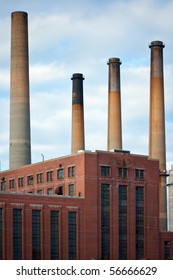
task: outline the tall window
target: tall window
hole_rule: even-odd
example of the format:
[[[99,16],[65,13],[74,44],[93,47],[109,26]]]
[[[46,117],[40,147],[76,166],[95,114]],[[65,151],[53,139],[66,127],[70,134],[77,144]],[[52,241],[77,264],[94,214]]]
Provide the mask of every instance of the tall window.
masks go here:
[[[164,244],[164,259],[167,260],[170,258],[170,241],[165,241]]]
[[[144,194],[143,187],[136,187],[136,259],[143,259],[144,257]]]
[[[127,187],[123,185],[120,185],[119,188],[119,258],[120,260],[127,259]]]
[[[70,184],[69,187],[69,196],[75,196],[75,185],[74,184]]]
[[[40,225],[41,227],[40,220],[40,210],[32,210],[32,258],[33,260],[37,260],[41,259],[41,242]]]
[[[22,258],[22,209],[13,209],[13,259],[16,260],[21,260]]]
[[[23,187],[24,185],[24,177],[19,177],[18,180],[18,187]]]
[[[72,166],[68,168],[68,177],[72,177],[75,176],[75,166]]]
[[[27,177],[27,185],[33,185],[33,175],[31,175]]]
[[[57,211],[51,211],[51,260],[54,260],[59,259],[59,212]]]
[[[101,184],[101,258],[107,260],[105,259],[110,259],[110,188],[109,184]]]
[[[60,168],[62,169],[58,169],[57,172],[57,178],[59,179],[63,179],[64,177],[64,169]]]
[[[9,187],[10,189],[14,188],[15,184],[15,180],[13,179],[12,178],[9,182]]]
[[[110,166],[101,166],[101,176],[104,177],[109,177],[110,175]]]
[[[43,173],[38,173],[37,176],[37,183],[43,183]]]
[[[48,171],[47,174],[47,182],[52,181],[53,181],[53,171]]]
[[[2,208],[0,208],[0,260],[4,259],[3,258],[3,241],[2,238],[3,240],[2,229]]]
[[[52,188],[48,188],[47,190],[47,194],[50,195],[54,194],[53,193],[53,189]]]
[[[4,179],[1,183],[1,190],[4,191],[5,191],[6,187],[6,181]]]
[[[68,254],[69,260],[76,259],[77,256],[76,251],[76,241],[77,243],[76,236],[76,212],[69,212],[68,215]]]

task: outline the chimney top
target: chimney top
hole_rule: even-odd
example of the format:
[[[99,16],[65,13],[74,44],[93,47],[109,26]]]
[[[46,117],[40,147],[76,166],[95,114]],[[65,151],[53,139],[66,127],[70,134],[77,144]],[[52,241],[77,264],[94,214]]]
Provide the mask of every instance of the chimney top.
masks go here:
[[[165,46],[163,42],[158,40],[154,41],[153,40],[149,46],[149,48],[154,47],[160,47],[164,48]]]
[[[79,73],[74,73],[72,76],[71,80],[78,78],[79,79],[83,79],[84,80],[83,74]]]
[[[109,65],[111,63],[116,63],[120,65],[122,64],[121,60],[118,58],[112,57],[114,58],[110,58],[107,63]]]

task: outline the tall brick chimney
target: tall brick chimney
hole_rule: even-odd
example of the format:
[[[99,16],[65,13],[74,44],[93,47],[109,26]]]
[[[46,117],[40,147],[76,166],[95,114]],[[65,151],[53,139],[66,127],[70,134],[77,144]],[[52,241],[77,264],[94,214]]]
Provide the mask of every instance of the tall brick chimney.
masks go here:
[[[13,12],[11,15],[11,67],[10,90],[10,156],[9,161],[10,169],[15,169],[20,167],[31,163],[31,152],[30,129],[30,111],[29,88],[29,66],[28,43],[28,17],[27,13],[23,12]]]
[[[163,62],[163,50],[164,46],[163,42],[159,41],[154,41],[150,43],[151,54],[150,77],[150,117],[149,140],[149,157],[159,159],[160,175],[159,197],[160,207],[160,230],[167,230],[167,219],[166,186],[166,156],[165,133],[165,117],[164,94],[164,85]]]
[[[84,117],[83,98],[83,82],[84,78],[82,74],[78,73],[74,73],[72,77],[72,125],[72,140],[71,153],[73,154],[78,153],[78,150],[85,150],[85,143],[84,124]]]
[[[121,99],[120,78],[120,68],[121,62],[119,58],[110,58],[107,64],[109,65],[109,78],[108,99],[108,140],[107,147],[108,151],[116,149],[122,149],[122,134],[121,113]]]

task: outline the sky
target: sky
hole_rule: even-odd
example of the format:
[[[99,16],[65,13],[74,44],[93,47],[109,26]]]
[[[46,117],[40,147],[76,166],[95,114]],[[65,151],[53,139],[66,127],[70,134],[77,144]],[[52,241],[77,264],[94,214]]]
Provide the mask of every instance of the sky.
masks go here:
[[[108,67],[107,62],[109,58],[114,57],[120,58],[122,62],[121,69],[121,92],[123,149],[135,154],[148,155],[149,129],[149,99],[150,77],[150,53],[149,44],[155,40],[163,41],[165,45],[164,52],[164,79],[165,101],[166,145],[167,168],[169,170],[173,161],[173,53],[173,0],[167,0],[45,0],[0,0],[0,31],[1,37],[0,50],[0,158],[1,170],[9,169],[9,134],[10,82],[10,49],[11,13],[15,11],[24,11],[28,13],[29,45],[30,87],[31,123],[32,163],[42,161],[42,153],[45,160],[71,154],[71,115],[72,83],[71,78],[74,73],[81,73],[85,76],[84,85],[85,144],[85,150],[107,150]]]

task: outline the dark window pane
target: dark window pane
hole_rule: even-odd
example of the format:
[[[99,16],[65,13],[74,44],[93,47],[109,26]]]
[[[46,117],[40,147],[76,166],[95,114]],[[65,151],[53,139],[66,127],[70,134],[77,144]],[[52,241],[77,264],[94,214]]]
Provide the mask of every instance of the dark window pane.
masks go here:
[[[76,259],[77,256],[76,251],[76,212],[69,212],[68,215],[68,245],[69,253],[68,251],[69,255],[69,260]]]
[[[13,209],[13,258],[14,260],[18,260],[22,259],[22,209]]]
[[[110,259],[110,188],[109,184],[101,184],[101,258],[104,259]]]
[[[119,187],[119,258],[120,260],[127,259],[127,186],[121,185]]]
[[[32,259],[34,260],[38,259],[37,260],[41,259],[41,247],[40,224],[40,210],[32,210]]]
[[[51,211],[51,259],[54,260],[59,259],[59,212],[57,211]]]

